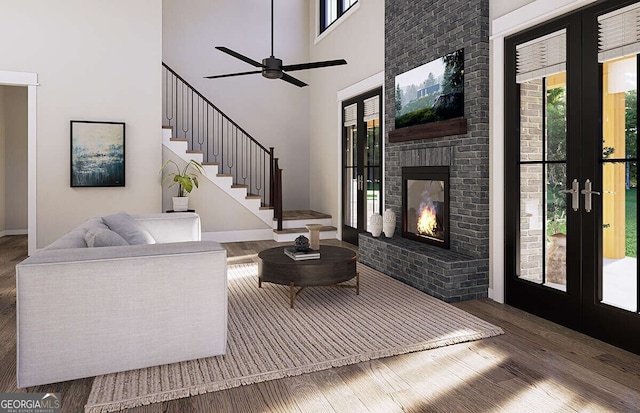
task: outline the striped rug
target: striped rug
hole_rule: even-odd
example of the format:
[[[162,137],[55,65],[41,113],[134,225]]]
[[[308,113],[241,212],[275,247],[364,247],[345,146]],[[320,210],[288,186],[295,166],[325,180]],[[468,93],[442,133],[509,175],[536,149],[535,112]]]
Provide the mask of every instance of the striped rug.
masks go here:
[[[354,289],[320,288],[306,288],[297,298],[294,309],[289,308],[287,287],[270,284],[257,288],[257,264],[229,265],[228,346],[226,355],[96,377],[85,408],[86,413],[109,412],[169,400],[356,363],[369,360],[495,336],[504,333],[501,329],[363,265],[357,264],[360,275],[360,295],[356,295]]]

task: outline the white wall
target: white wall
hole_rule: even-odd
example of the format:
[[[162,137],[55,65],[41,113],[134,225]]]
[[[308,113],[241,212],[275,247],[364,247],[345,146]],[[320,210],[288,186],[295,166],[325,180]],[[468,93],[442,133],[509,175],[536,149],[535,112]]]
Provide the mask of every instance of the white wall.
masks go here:
[[[6,141],[5,134],[5,107],[4,100],[6,86],[0,86],[0,234],[4,233],[6,228],[5,221],[5,176],[6,152],[5,145]]]
[[[13,40],[0,42],[0,70],[38,73],[39,85],[37,91],[37,247],[42,248],[88,217],[125,210],[134,213],[161,211],[161,188],[158,170],[161,164],[161,82],[162,0],[108,0],[51,2],[46,0],[8,0],[3,2],[0,17],[0,38]],[[69,121],[73,120],[125,121],[126,126],[126,188],[69,188],[70,129]]]
[[[525,5],[531,3],[536,0],[490,0],[489,5],[489,15],[490,21],[496,18],[500,17],[509,13],[510,12],[520,8]]]
[[[309,40],[311,60],[316,61],[344,58],[347,62],[346,66],[319,69],[311,71],[309,79],[311,85],[310,92],[310,186],[311,192],[310,205],[312,209],[331,214],[335,225],[339,226],[341,213],[341,169],[341,115],[337,98],[337,93],[372,76],[384,71],[384,0],[359,0],[357,9],[342,20],[316,43],[317,0],[310,1],[314,8],[309,15],[311,31]]]
[[[27,145],[27,87],[3,86],[4,92],[5,136],[5,144],[4,148],[5,158],[5,230],[26,231],[28,226],[28,202]]]
[[[194,209],[201,217],[202,232],[213,232],[236,231],[263,229],[271,228],[237,201],[205,177],[199,179],[199,188],[193,189],[189,196],[189,209]],[[163,210],[173,209],[172,202],[172,197],[177,195],[177,190],[175,186],[171,188],[163,188]],[[163,146],[163,161],[172,160],[182,169],[187,164],[179,156]],[[166,173],[174,172],[173,166],[169,166]]]
[[[280,80],[265,79],[260,74],[212,80],[203,79],[204,76],[254,70],[254,67],[217,50],[214,46],[225,46],[259,62],[271,53],[270,25],[271,20],[270,1],[240,0],[163,0],[163,61],[266,147],[274,147],[283,172],[283,205],[285,209],[304,209],[309,207],[309,127],[308,105],[309,91],[319,86],[300,88]],[[307,42],[309,2],[300,0],[276,0],[275,5],[274,54],[288,64],[305,62],[309,59]],[[305,82],[309,80],[308,73],[301,71],[294,75]]]

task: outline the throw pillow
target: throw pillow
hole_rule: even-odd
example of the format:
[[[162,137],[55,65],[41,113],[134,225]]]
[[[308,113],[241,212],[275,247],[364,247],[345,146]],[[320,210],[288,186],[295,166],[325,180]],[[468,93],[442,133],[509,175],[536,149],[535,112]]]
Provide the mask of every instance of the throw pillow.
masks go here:
[[[125,212],[121,212],[119,213],[103,217],[103,221],[110,229],[118,234],[127,241],[130,245],[151,244],[155,244],[155,240],[150,233],[135,221],[135,219]]]
[[[43,249],[46,250],[62,249],[81,248],[86,248],[87,246],[86,242],[84,238],[85,234],[85,229],[75,229],[61,237]]]
[[[85,240],[88,247],[98,247],[121,246],[125,246],[130,244],[127,241],[115,232],[108,229],[100,228],[88,228],[85,234]]]

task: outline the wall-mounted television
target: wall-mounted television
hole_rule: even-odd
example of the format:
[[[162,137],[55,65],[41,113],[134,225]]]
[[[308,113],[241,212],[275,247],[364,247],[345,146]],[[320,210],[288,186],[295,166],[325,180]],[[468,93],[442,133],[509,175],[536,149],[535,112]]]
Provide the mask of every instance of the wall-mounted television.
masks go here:
[[[442,57],[400,74],[395,77],[395,129],[437,121],[450,119],[463,116],[464,102],[464,56],[463,49],[459,49]]]

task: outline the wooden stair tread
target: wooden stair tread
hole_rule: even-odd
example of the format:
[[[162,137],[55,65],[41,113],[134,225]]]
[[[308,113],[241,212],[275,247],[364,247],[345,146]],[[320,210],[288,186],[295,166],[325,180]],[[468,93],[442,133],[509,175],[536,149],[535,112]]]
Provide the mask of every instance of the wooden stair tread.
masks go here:
[[[230,187],[233,188],[248,188],[248,185],[238,184],[234,184]]]
[[[233,177],[233,175],[231,174],[216,174],[217,177]]]
[[[289,211],[283,211],[283,221],[295,220],[316,219],[330,219],[333,217],[330,215],[311,210],[291,210]]]
[[[186,153],[193,154],[202,154],[205,153],[201,150],[187,150]]]
[[[219,163],[217,162],[203,162],[202,165],[208,165],[215,166],[219,166]]]
[[[308,229],[303,227],[304,228],[291,228],[280,230],[274,229],[273,231],[278,234],[282,234],[303,233],[308,233],[309,231]],[[336,231],[337,229],[336,227],[330,226],[325,226],[319,230],[321,232]]]
[[[262,199],[262,197],[258,195],[249,195],[245,196],[245,199]]]
[[[268,206],[262,206],[258,208],[261,210],[272,210],[275,208]]]
[[[170,141],[173,142],[187,142],[189,141],[185,138],[170,138]]]
[[[162,128],[165,129],[169,129],[173,130],[173,126],[165,125],[163,125]]]

